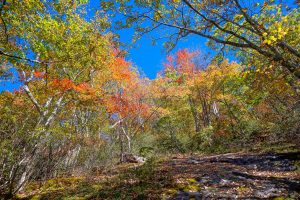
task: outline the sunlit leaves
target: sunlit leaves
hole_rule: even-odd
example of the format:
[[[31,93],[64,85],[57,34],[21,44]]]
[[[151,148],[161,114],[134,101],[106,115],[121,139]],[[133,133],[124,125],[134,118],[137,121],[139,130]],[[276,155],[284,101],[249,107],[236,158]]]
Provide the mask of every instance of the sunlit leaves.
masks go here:
[[[133,78],[134,74],[130,69],[130,63],[126,61],[124,60],[126,59],[119,57],[115,57],[117,58],[114,58],[110,65],[110,69],[112,73],[113,78],[117,80],[122,81],[131,80],[129,79]]]
[[[36,70],[33,75],[34,75],[35,78],[44,78],[45,74],[43,72]]]

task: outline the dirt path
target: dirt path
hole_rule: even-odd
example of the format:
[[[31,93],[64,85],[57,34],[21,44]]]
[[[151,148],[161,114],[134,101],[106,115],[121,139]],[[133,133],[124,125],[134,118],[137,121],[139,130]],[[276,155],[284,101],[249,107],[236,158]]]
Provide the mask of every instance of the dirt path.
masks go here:
[[[162,199],[167,200],[210,199],[263,199],[286,200],[296,200],[300,199],[300,153],[272,154],[225,154],[217,156],[183,156],[183,155],[162,160],[149,160],[144,165],[136,164],[122,164],[112,171],[85,177],[64,177],[52,179],[39,183],[33,182],[23,194],[19,194],[20,199],[71,199],[112,200],[158,200]]]
[[[173,157],[172,160],[168,161],[165,170],[173,174],[179,187],[174,195],[170,199],[182,200],[189,199],[277,199],[284,199],[288,197],[292,199],[300,199],[300,174],[299,169],[300,153],[288,153],[284,154],[227,154],[218,156],[206,157],[200,157],[194,156],[187,158],[183,158]]]

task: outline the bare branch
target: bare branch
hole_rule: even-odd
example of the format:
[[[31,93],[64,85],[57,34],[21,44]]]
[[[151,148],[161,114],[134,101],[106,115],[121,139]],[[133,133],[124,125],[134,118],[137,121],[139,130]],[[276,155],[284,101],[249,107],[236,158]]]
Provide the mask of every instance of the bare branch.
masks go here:
[[[206,34],[203,33],[189,28],[176,25],[170,24],[163,22],[158,21],[146,15],[143,15],[143,17],[147,18],[156,23],[158,23],[164,25],[168,27],[175,28],[182,30],[184,30],[194,34],[199,35],[206,38],[211,39],[219,43],[226,44],[237,47],[244,48],[248,48],[251,46],[248,44],[243,43],[239,43],[228,41],[226,41],[210,35]]]

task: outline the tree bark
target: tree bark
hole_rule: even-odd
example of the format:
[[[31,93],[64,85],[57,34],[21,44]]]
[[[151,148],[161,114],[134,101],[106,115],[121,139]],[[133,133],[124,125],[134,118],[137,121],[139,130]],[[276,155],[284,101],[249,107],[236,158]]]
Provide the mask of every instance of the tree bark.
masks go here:
[[[188,99],[189,104],[190,106],[194,121],[195,128],[195,132],[198,133],[201,131],[200,115],[196,108],[195,102],[194,101],[191,96]]]

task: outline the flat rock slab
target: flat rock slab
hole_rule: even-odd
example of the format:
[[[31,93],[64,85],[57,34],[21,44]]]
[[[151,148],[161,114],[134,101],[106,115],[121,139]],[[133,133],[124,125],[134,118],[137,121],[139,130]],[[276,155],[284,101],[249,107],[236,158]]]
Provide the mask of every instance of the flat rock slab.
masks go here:
[[[273,154],[228,154],[206,157],[199,157],[195,156],[187,158],[174,158],[170,161],[168,170],[173,174],[175,179],[193,179],[197,181],[195,184],[199,187],[198,191],[184,191],[179,189],[177,193],[169,199],[183,200],[192,199],[272,199],[278,197],[285,198],[300,199],[300,171],[299,167],[300,157],[300,152],[295,153]]]

